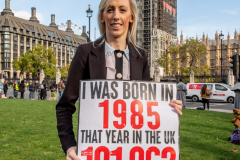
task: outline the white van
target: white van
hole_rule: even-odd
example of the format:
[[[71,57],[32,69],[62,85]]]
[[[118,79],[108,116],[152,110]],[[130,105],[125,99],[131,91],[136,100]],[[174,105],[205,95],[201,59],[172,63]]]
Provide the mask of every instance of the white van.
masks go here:
[[[188,99],[192,99],[193,102],[198,102],[196,101],[202,100],[200,93],[202,86],[205,84],[207,85],[207,90],[208,88],[209,92],[213,92],[210,96],[209,100],[223,101],[227,102],[232,103],[234,102],[235,94],[232,90],[231,92],[231,87],[226,84],[219,83],[187,83],[187,93],[186,98]]]

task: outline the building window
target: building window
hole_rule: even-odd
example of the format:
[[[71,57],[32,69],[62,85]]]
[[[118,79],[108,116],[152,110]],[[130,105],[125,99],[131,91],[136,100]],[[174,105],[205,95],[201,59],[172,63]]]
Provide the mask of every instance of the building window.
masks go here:
[[[45,40],[43,43],[44,48],[45,46],[46,48],[47,43]]]
[[[215,70],[211,70],[211,74],[215,74]]]
[[[18,58],[18,56],[17,51],[14,51],[13,54],[13,58],[14,60]]]
[[[65,35],[68,40],[71,41],[71,37],[66,35]]]
[[[10,48],[10,44],[4,44],[5,49],[6,48]]]
[[[4,50],[4,56],[6,57],[10,57],[10,50]]]
[[[222,56],[226,56],[226,51],[222,51]]]
[[[5,33],[4,38],[6,39],[10,39],[10,35],[6,35]]]
[[[215,59],[212,59],[210,65],[211,66],[215,66]]]
[[[32,38],[32,46],[35,46],[36,44],[36,39],[34,38]]]
[[[9,68],[10,67],[9,63],[9,59],[4,59],[4,63],[3,67],[5,68]]]
[[[54,37],[54,32],[52,31],[47,30],[49,34],[53,37]]]
[[[210,54],[211,57],[214,57],[215,55],[215,51],[211,51]]]
[[[4,32],[5,31],[9,31],[9,27],[3,27]]]
[[[24,37],[22,36],[20,36],[20,42],[24,42]]]
[[[222,61],[222,65],[225,66],[226,64],[226,59],[223,59]]]
[[[14,41],[17,41],[18,40],[18,36],[19,35],[15,34],[13,36]]]

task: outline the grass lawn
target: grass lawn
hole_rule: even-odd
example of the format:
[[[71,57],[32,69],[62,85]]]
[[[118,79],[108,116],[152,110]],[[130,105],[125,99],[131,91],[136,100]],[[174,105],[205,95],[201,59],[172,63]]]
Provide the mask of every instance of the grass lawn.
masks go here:
[[[65,155],[62,151],[59,139],[57,135],[56,122],[55,107],[57,102],[53,101],[39,101],[15,99],[0,99],[0,159],[7,160],[31,159],[46,160],[50,160],[65,159]],[[232,149],[237,148],[240,150],[240,146],[228,142],[228,138],[231,134],[234,127],[231,121],[233,117],[233,114],[194,110],[186,109],[182,111],[184,115],[180,117],[180,156],[181,160],[240,160],[240,151],[233,152]],[[75,113],[73,118],[74,124],[74,130],[77,134],[77,114]]]

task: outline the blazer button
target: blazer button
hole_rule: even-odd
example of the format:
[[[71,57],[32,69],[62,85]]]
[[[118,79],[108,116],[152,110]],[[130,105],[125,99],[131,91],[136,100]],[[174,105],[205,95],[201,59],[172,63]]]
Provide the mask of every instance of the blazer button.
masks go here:
[[[117,53],[117,57],[120,58],[122,57],[122,53],[118,52],[120,53]]]
[[[122,74],[121,73],[117,73],[116,77],[119,79],[123,78],[122,77]]]

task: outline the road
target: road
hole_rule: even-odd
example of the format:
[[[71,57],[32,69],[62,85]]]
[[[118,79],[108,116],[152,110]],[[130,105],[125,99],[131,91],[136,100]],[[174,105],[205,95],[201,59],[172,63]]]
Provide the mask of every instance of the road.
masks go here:
[[[220,112],[233,113],[233,105],[235,104],[224,102],[218,102],[210,101],[209,108],[210,111],[216,111]],[[203,107],[203,103],[201,102],[193,102],[190,100],[186,100],[186,108],[189,109],[195,109],[199,107]]]
[[[233,113],[233,105],[232,103],[222,102],[216,102],[210,101],[209,107],[210,109],[208,110],[213,111],[224,112],[229,113]],[[203,104],[200,102],[192,102],[191,100],[187,99],[186,102],[186,108],[189,109],[195,109],[199,107],[203,107]],[[25,99],[29,99],[29,92],[27,88],[25,89],[26,91],[24,95]],[[9,88],[7,97],[12,96],[13,96],[12,88]],[[50,92],[47,92],[47,100],[50,100]],[[35,99],[37,100],[38,98],[38,94],[36,93]],[[20,92],[18,95],[18,98],[20,98]],[[55,100],[57,100],[56,98]]]

